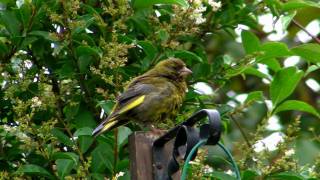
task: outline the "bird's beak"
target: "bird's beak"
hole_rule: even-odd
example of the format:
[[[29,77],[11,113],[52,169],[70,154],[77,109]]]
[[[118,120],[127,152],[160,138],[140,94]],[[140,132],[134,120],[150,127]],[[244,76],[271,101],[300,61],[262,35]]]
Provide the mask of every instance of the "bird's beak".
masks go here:
[[[186,67],[184,67],[184,68],[180,70],[181,75],[185,76],[189,75],[193,73],[191,70]]]

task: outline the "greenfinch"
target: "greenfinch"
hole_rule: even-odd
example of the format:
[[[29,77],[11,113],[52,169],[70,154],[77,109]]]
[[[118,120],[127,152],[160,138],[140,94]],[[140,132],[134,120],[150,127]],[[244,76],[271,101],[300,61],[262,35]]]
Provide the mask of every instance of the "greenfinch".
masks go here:
[[[153,127],[158,125],[156,124],[164,123],[168,120],[174,118],[177,113],[179,108],[183,101],[187,88],[186,77],[193,72],[185,66],[187,65],[182,60],[175,58],[171,58],[159,62],[156,66],[140,76],[133,79],[129,84],[127,88],[117,99],[117,101],[110,114],[105,120],[94,129],[93,135],[96,136],[104,132],[128,123],[130,120],[145,127]]]

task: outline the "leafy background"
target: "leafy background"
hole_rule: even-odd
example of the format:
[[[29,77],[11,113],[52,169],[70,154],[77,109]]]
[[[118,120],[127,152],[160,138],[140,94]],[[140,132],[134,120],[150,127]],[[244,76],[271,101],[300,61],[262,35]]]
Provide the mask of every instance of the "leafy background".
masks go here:
[[[146,71],[159,61],[169,57],[177,57],[183,59],[194,72],[189,81],[189,90],[181,111],[177,118],[177,122],[182,121],[196,111],[203,108],[217,108],[222,115],[224,131],[222,140],[232,152],[240,166],[243,179],[320,179],[319,92],[320,43],[319,36],[320,4],[315,0],[229,0],[223,1],[201,0],[134,0],[130,1],[94,0],[75,0],[71,1],[57,0],[1,0],[0,7],[0,85],[0,179],[30,179],[35,178],[58,179],[113,179],[129,179],[129,154],[127,137],[132,131],[139,130],[138,126],[131,124],[119,128],[117,133],[110,132],[98,137],[95,142],[91,136],[93,129],[112,108],[115,98],[132,78]],[[203,177],[222,179],[235,179],[224,154],[215,147],[207,147],[202,150],[193,164],[189,175],[195,179]]]

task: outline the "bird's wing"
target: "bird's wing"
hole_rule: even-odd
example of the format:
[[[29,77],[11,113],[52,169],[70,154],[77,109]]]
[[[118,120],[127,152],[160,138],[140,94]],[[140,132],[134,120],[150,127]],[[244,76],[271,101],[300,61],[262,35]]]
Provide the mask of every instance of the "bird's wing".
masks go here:
[[[119,116],[124,114],[130,110],[138,106],[143,103],[146,96],[146,95],[154,89],[152,85],[146,84],[138,84],[136,85],[131,87],[126,91],[118,97],[117,102],[114,107],[112,111],[108,117],[93,131],[93,134],[96,135],[100,134],[105,131],[109,130],[120,125],[126,124],[128,122],[127,121],[119,119],[118,118]]]
[[[142,103],[143,103],[145,96],[151,92],[154,91],[154,86],[150,84],[138,84],[136,85],[131,87],[117,98],[117,103],[113,111],[110,115],[111,117],[118,116],[136,107]]]

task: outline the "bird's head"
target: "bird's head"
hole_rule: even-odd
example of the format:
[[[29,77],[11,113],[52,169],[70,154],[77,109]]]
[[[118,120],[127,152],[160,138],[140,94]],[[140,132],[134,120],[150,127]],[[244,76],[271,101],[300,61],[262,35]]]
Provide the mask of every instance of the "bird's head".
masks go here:
[[[151,71],[160,75],[161,76],[170,77],[168,78],[180,80],[178,79],[185,80],[188,75],[192,74],[192,71],[186,67],[186,64],[181,60],[177,58],[171,58],[159,62]]]

